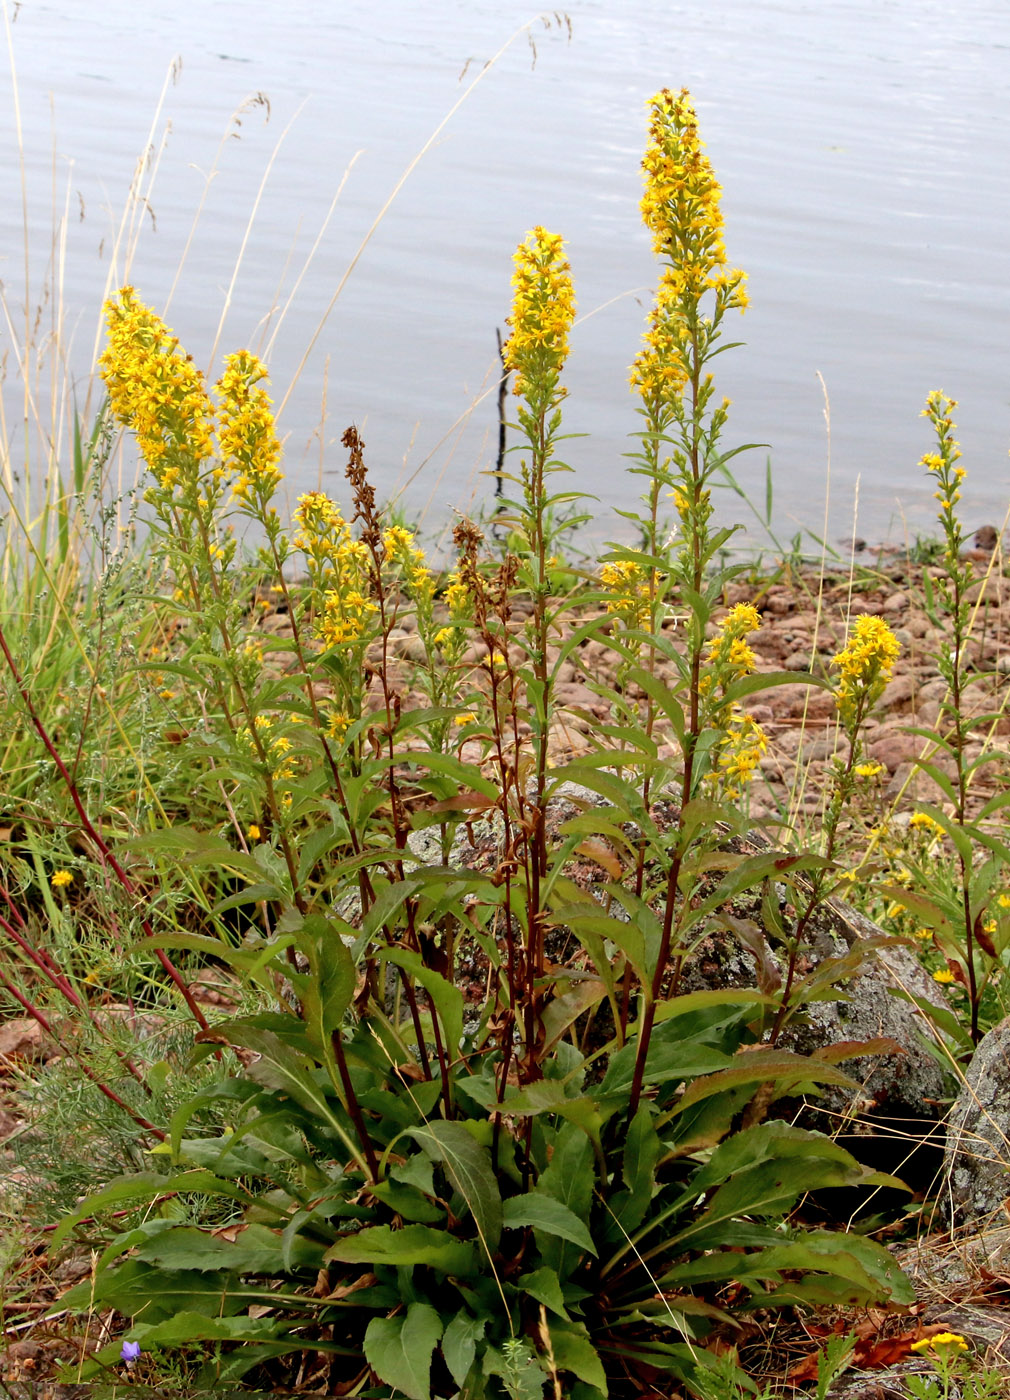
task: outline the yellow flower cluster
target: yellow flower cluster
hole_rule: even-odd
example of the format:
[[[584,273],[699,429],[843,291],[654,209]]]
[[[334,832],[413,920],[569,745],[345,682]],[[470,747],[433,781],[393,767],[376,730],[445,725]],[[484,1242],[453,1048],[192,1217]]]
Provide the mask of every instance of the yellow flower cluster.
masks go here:
[[[686,322],[679,312],[678,294],[683,280],[678,270],[666,268],[661,275],[656,302],[651,312],[647,329],[643,335],[644,347],[635,359],[630,375],[631,386],[638,391],[647,409],[656,414],[680,394],[688,378],[685,351],[688,334]]]
[[[921,1353],[949,1348],[956,1352],[967,1352],[970,1348],[962,1335],[949,1332],[941,1332],[929,1338],[922,1339],[911,1344],[911,1351]]]
[[[265,764],[275,782],[287,780],[295,776],[296,770],[295,760],[291,754],[292,742],[286,736],[273,733],[274,720],[268,715],[256,715],[254,719],[254,732],[247,726],[242,726],[237,732],[237,739],[242,746],[253,753],[258,761]]]
[[[651,602],[649,594],[648,574],[636,561],[626,559],[607,562],[601,566],[600,575],[603,586],[616,596],[604,602],[606,613],[618,615],[628,628],[646,628],[651,620]]]
[[[281,448],[276,434],[270,399],[260,382],[267,378],[267,368],[253,354],[243,350],[227,357],[225,371],[215,387],[221,400],[218,437],[221,461],[232,466],[238,473],[233,489],[234,496],[247,507],[267,502],[282,479],[279,463]]]
[[[329,718],[327,729],[329,736],[337,740],[341,740],[352,722],[344,711],[334,711]]]
[[[879,699],[890,677],[901,647],[887,623],[881,619],[867,614],[857,617],[850,636],[844,648],[832,658],[832,664],[840,673],[835,695],[840,718],[844,726],[850,731],[859,725]]]
[[[728,799],[738,798],[743,786],[750,782],[767,750],[767,738],[760,724],[749,714],[734,704],[725,737],[719,745],[718,754],[718,771],[713,775],[723,788]]]
[[[345,587],[328,591],[325,596],[323,612],[317,623],[317,634],[327,648],[359,640],[367,628],[369,618],[377,612],[377,606],[358,589]]]
[[[164,322],[138,299],[132,286],[122,287],[118,299],[105,303],[109,342],[99,361],[114,417],[135,432],[140,451],[162,489],[171,490],[177,482],[182,466],[194,480],[201,462],[211,455],[214,411],[204,385],[203,376]]]
[[[747,675],[755,669],[757,657],[745,639],[748,634],[760,628],[762,620],[753,605],[739,602],[731,608],[721,623],[718,632],[709,642],[708,659],[714,671],[722,677]]]
[[[473,618],[474,608],[472,596],[458,569],[449,574],[444,596],[444,601],[448,610],[449,625],[440,628],[433,638],[435,646],[445,647],[453,642],[462,643],[465,639],[465,625]]]
[[[937,835],[944,836],[945,832],[942,824],[927,813],[917,812],[909,818],[909,825],[911,829],[921,831],[929,836]]]
[[[413,533],[401,526],[390,526],[383,531],[382,539],[384,560],[399,567],[404,586],[422,609],[431,603],[435,586],[434,574],[426,567],[424,551],[415,546]]]
[[[506,367],[516,372],[515,395],[529,397],[532,390],[552,397],[569,350],[568,337],[575,313],[575,298],[569,263],[564,256],[562,238],[538,226],[529,233],[514,255],[513,304],[508,323],[512,329],[504,349]]]
[[[370,554],[365,544],[354,538],[337,505],[322,492],[310,492],[300,497],[295,512],[296,532],[293,545],[305,553],[310,577],[322,605],[316,620],[316,633],[327,649],[358,640],[367,629],[370,618],[379,610],[371,597]]]
[[[957,406],[957,401],[946,398],[942,391],[936,390],[930,392],[921,415],[929,419],[937,435],[940,451],[924,454],[919,463],[937,478],[939,489],[933,495],[940,504],[939,520],[947,526],[954,526],[954,509],[961,498],[960,486],[967,474],[965,468],[954,465],[961,456],[959,444],[953,437],[955,426],[952,415]]]
[[[649,140],[643,162],[645,188],[641,204],[643,221],[652,233],[655,252],[670,261],[675,277],[666,294],[675,300],[698,299],[708,290],[716,291],[724,307],[746,308],[745,275],[741,270],[728,270],[723,238],[721,191],[698,134],[697,118],[687,89],[676,95],[665,88],[649,100],[650,119]]]

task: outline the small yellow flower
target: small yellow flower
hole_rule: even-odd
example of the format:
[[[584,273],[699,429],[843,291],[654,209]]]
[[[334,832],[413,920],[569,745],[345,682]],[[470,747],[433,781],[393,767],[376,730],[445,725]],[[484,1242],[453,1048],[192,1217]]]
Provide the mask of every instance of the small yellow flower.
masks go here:
[[[922,1353],[933,1350],[942,1350],[947,1348],[960,1352],[967,1352],[970,1348],[962,1335],[949,1332],[941,1332],[932,1337],[919,1340],[911,1345],[911,1351]]]
[[[946,968],[935,971],[932,975],[934,981],[940,984],[953,984],[956,980],[955,975],[949,968]]]
[[[931,941],[933,938],[933,929],[923,927],[915,930],[913,936],[922,941]]]
[[[1004,893],[997,896],[997,904],[1004,909],[1010,909],[1010,895]]]
[[[247,839],[254,842],[260,841],[262,833],[260,827],[255,823],[251,823],[247,829]]]
[[[854,771],[857,777],[864,779],[872,779],[886,772],[883,764],[876,762],[867,763],[856,765]]]
[[[945,834],[943,826],[929,814],[921,812],[915,812],[908,821],[911,829],[921,830],[925,833],[943,835]]]
[[[455,716],[453,721],[456,726],[463,727],[476,721],[476,714],[473,712],[466,712]]]
[[[51,885],[55,890],[69,886],[72,882],[74,877],[72,873],[65,869],[55,871],[51,878]]]

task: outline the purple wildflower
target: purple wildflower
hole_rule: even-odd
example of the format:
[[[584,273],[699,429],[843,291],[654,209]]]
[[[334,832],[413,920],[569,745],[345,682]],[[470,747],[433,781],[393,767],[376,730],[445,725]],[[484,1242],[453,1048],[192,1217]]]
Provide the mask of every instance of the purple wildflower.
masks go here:
[[[139,1359],[141,1352],[141,1348],[139,1342],[126,1340],[122,1343],[121,1354],[121,1359],[129,1365],[131,1365]]]

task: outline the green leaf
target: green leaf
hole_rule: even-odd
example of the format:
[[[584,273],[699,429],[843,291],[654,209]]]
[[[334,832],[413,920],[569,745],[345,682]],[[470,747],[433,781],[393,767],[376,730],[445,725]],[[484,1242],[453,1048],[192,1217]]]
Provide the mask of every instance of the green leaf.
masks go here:
[[[490,1256],[498,1246],[503,1222],[501,1196],[488,1151],[481,1147],[461,1123],[433,1120],[423,1127],[409,1129],[410,1134],[431,1159],[442,1162],[452,1184],[466,1202],[472,1214],[482,1243]]]
[[[487,1318],[473,1318],[465,1309],[459,1312],[446,1327],[441,1343],[442,1356],[457,1386],[462,1388],[475,1359],[477,1342],[483,1339]]]
[[[326,1251],[325,1260],[367,1264],[373,1267],[384,1265],[416,1267],[428,1266],[441,1273],[464,1277],[475,1273],[476,1264],[473,1245],[456,1239],[446,1231],[422,1225],[411,1225],[400,1229],[384,1226],[369,1227],[339,1240]]]
[[[522,1275],[516,1280],[516,1287],[535,1299],[561,1317],[567,1319],[568,1314],[565,1308],[563,1292],[556,1271],[548,1267],[544,1267],[530,1273]]]
[[[390,1178],[370,1186],[371,1193],[389,1207],[391,1211],[408,1222],[430,1224],[443,1220],[445,1216],[445,1208],[413,1187],[394,1180]]]
[[[654,1035],[646,1057],[643,1082],[668,1088],[681,1081],[693,1079],[702,1084],[709,1083],[711,1079],[697,1076],[716,1077],[716,1071],[730,1072],[729,1067],[734,1064],[733,1057],[709,1045],[690,1040],[680,1043],[658,1040]],[[633,1079],[638,1043],[637,1039],[630,1041],[612,1056],[599,1090],[601,1096],[624,1097],[630,1089]],[[678,1102],[678,1110],[683,1104],[682,1097]]]
[[[618,1209],[616,1198],[612,1205],[625,1232],[633,1231],[643,1220],[656,1189],[656,1166],[664,1148],[655,1129],[650,1108],[646,1103],[641,1103],[629,1127],[623,1155],[623,1179],[629,1191]]]
[[[243,1228],[233,1242],[195,1227],[175,1226],[159,1232],[135,1249],[134,1257],[170,1270],[228,1271],[244,1274],[266,1274],[287,1272],[281,1261],[281,1237],[265,1226],[253,1223]],[[292,1267],[317,1270],[322,1266],[323,1246],[302,1237],[293,1252]]]
[[[166,1271],[136,1259],[130,1259],[118,1267],[102,1271],[93,1281],[86,1279],[71,1289],[60,1300],[60,1306],[73,1312],[90,1310],[98,1304],[110,1306],[127,1316],[142,1315],[153,1322],[169,1318],[176,1312],[187,1310],[213,1316],[238,1313],[248,1302],[234,1286],[236,1282],[227,1272]]]
[[[209,1034],[209,1038],[254,1051],[258,1057],[244,1071],[251,1080],[286,1094],[312,1117],[319,1119],[339,1135],[360,1164],[360,1148],[351,1141],[314,1074],[316,1063],[287,1042],[278,1031],[267,1029],[252,1023],[251,1019],[236,1019],[226,1021]],[[294,1022],[292,1029],[304,1034],[302,1022]],[[206,1032],[196,1038],[208,1038]]]
[[[732,1067],[696,1080],[690,1084],[675,1106],[664,1115],[660,1122],[671,1119],[696,1102],[735,1087],[752,1083],[772,1082],[782,1091],[805,1082],[836,1084],[851,1088],[856,1087],[855,1081],[843,1072],[820,1062],[812,1061],[804,1056],[785,1051],[768,1050],[751,1052],[737,1057]]]
[[[542,1173],[537,1184],[538,1191],[560,1202],[581,1221],[588,1219],[592,1205],[594,1182],[594,1150],[590,1141],[574,1123],[565,1122],[554,1136],[550,1163]],[[558,1238],[546,1238],[539,1242],[542,1262],[555,1269],[563,1284],[580,1262],[581,1256],[571,1243]]]
[[[606,1396],[608,1392],[606,1377],[602,1363],[584,1324],[571,1322],[561,1322],[549,1317],[547,1324],[554,1361],[556,1368],[571,1373]]]
[[[139,1173],[118,1178],[103,1189],[88,1196],[77,1210],[60,1222],[53,1234],[52,1241],[53,1246],[61,1242],[79,1222],[100,1213],[108,1207],[129,1200],[152,1203],[169,1194],[187,1190],[212,1195],[220,1195],[248,1204],[253,1200],[248,1191],[203,1170],[195,1170],[171,1176],[154,1173]]]
[[[726,701],[738,701],[750,695],[775,687],[797,683],[828,690],[832,689],[832,681],[825,677],[820,677],[807,672],[770,672],[758,673],[738,678],[725,688],[724,694]]]
[[[504,1202],[503,1209],[504,1224],[506,1228],[519,1228],[527,1226],[570,1242],[593,1255],[597,1253],[591,1235],[582,1220],[563,1203],[550,1196],[537,1192],[529,1192],[524,1195],[513,1197]]]
[[[439,1314],[428,1304],[414,1302],[409,1304],[405,1315],[392,1318],[373,1318],[366,1329],[364,1341],[364,1357],[380,1379],[414,1400],[430,1400],[430,1376],[432,1356],[442,1334],[443,1324]]]
[[[386,947],[379,954],[380,959],[398,966],[424,988],[437,1012],[442,1026],[443,1036],[448,1057],[451,1062],[458,1056],[463,1034],[464,1002],[462,992],[434,970],[427,967],[417,952],[401,947]]]
[[[330,1053],[330,1040],[334,1032],[339,1033],[355,990],[356,975],[349,949],[344,943],[339,925],[322,915],[309,915],[304,918],[300,929],[294,930],[296,947],[309,962],[309,973],[288,972],[288,976],[302,1004],[305,1019],[322,1054],[328,1057]]]

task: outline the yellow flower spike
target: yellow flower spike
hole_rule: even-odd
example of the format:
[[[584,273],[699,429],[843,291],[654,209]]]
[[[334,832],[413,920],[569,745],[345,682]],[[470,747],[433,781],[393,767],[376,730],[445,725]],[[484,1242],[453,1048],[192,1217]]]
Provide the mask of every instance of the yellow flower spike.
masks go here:
[[[716,634],[708,643],[708,658],[714,669],[722,668],[724,677],[727,671],[735,677],[750,674],[756,667],[757,657],[744,638],[751,632],[759,629],[761,625],[760,616],[752,604],[739,603],[733,607],[722,621]]]
[[[564,243],[561,237],[538,226],[529,233],[514,255],[513,304],[508,323],[512,329],[504,348],[505,364],[516,373],[514,391],[517,396],[528,397],[531,391],[549,400],[564,393],[558,386],[559,377],[569,352],[568,336],[575,315],[575,298],[569,263],[563,254]]]
[[[233,488],[234,497],[247,506],[266,503],[283,477],[278,465],[281,450],[275,427],[269,396],[260,385],[267,377],[266,367],[250,352],[243,350],[225,358],[226,370],[215,387],[221,401],[218,437],[221,460],[240,473]]]
[[[109,341],[99,363],[112,411],[119,423],[133,430],[143,457],[163,490],[171,490],[179,480],[179,460],[184,459],[195,477],[200,463],[211,455],[214,410],[205,389],[202,374],[161,319],[137,298],[134,288],[126,286],[105,307]]]
[[[698,134],[697,118],[687,89],[676,95],[665,89],[649,98],[650,121],[649,140],[642,164],[646,184],[641,204],[643,221],[652,234],[654,250],[659,256],[668,258],[672,266],[666,295],[676,299],[686,293],[695,300],[711,289],[719,295],[727,307],[747,308],[744,273],[728,268],[723,240],[723,217],[721,209],[721,190]]]
[[[894,664],[900,651],[900,645],[887,623],[871,614],[857,617],[845,647],[833,657],[831,663],[840,673],[835,695],[840,718],[844,726],[849,729],[861,722],[880,698],[893,670]]]
[[[616,596],[604,602],[605,612],[619,616],[627,628],[646,628],[651,620],[652,610],[647,571],[632,560],[618,560],[605,562],[601,567],[600,578],[604,587]]]

